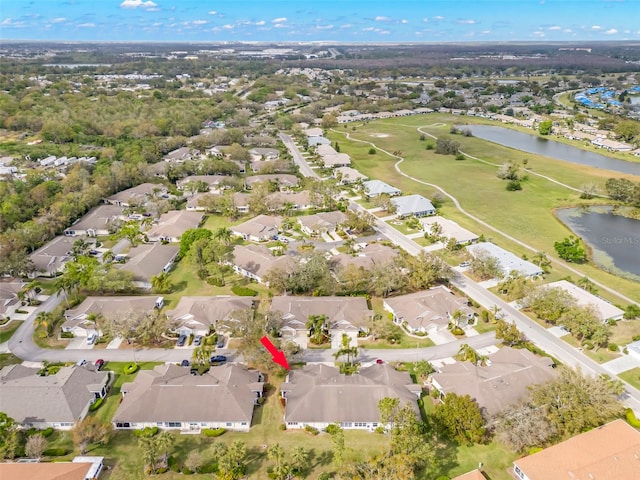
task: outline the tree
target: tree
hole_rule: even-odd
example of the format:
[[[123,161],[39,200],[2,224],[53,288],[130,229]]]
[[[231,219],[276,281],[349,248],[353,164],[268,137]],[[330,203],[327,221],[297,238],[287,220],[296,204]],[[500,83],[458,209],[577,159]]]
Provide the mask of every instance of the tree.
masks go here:
[[[145,436],[138,438],[138,446],[142,452],[141,457],[145,466],[145,470],[148,467],[151,474],[155,473],[159,460],[161,449],[155,437],[151,436],[150,437]]]
[[[458,153],[460,146],[459,142],[442,137],[438,137],[436,141],[435,149],[435,153],[439,154],[448,155],[455,155]]]
[[[547,421],[544,408],[537,407],[528,401],[508,406],[497,418],[496,426],[496,430],[498,437],[515,451],[520,452],[525,451],[527,448],[535,446],[544,446],[556,433],[554,427]]]
[[[71,433],[73,442],[81,455],[86,453],[87,446],[91,443],[98,442],[103,445],[107,443],[113,431],[113,426],[109,423],[103,423],[98,417],[88,416],[81,421],[77,422]]]
[[[196,450],[191,450],[188,455],[186,459],[184,464],[190,471],[195,472],[202,466],[202,458],[200,452]]]
[[[546,273],[550,271],[551,262],[548,258],[545,252],[541,251],[537,251],[534,255],[531,260],[535,264],[539,267]]]
[[[25,453],[29,458],[33,458],[40,459],[42,453],[46,450],[48,442],[45,437],[41,434],[36,434],[28,437],[25,447]]]
[[[224,227],[220,227],[214,232],[213,236],[216,240],[220,241],[226,245],[230,244],[233,237],[233,233],[232,232],[229,228]]]
[[[426,380],[430,374],[436,371],[432,364],[425,360],[420,360],[414,363],[413,370],[418,377],[423,381],[427,381]]]
[[[355,367],[356,367],[355,363],[359,350],[357,345],[351,346],[351,337],[343,332],[342,337],[341,348],[334,354],[334,358],[338,359],[343,356],[346,356],[346,363],[341,370],[344,370],[343,373],[354,373]]]
[[[331,430],[331,440],[333,456],[335,463],[340,466],[342,465],[346,451],[345,444],[344,432],[342,428],[338,425],[335,426],[337,427]]]
[[[471,260],[470,269],[474,276],[481,280],[487,280],[493,278],[502,278],[504,275],[500,266],[499,260],[497,258],[490,255],[486,252],[477,252],[476,256]]]
[[[503,343],[511,347],[518,345],[525,340],[523,333],[519,331],[515,323],[506,322],[505,320],[499,319],[496,323],[496,338],[503,340]]]
[[[588,278],[589,277],[584,276],[577,281],[577,285],[581,288],[590,293],[596,295],[598,292],[597,288],[596,288],[594,282]]]
[[[170,432],[165,430],[161,432],[157,435],[153,437],[157,444],[158,449],[161,454],[161,460],[164,465],[168,465],[169,451],[175,442],[175,437]]]
[[[180,245],[179,258],[186,256],[190,249],[192,244],[196,241],[204,238],[207,239],[212,237],[213,233],[209,229],[201,228],[193,228],[185,231],[180,240]]]
[[[540,286],[533,290],[523,303],[525,304],[528,309],[534,313],[540,318],[551,324],[556,324],[563,314],[571,307],[575,305],[575,299],[566,290],[555,287],[551,288]]]
[[[224,443],[218,442],[214,444],[214,457],[218,465],[217,475],[220,480],[237,480],[243,477],[245,472],[246,466],[244,462],[246,454],[246,447],[243,441],[236,440],[228,446]]]
[[[300,472],[304,470],[308,463],[310,456],[310,452],[302,446],[295,446],[291,454],[292,463],[296,470],[296,471]]]
[[[13,418],[9,417],[5,412],[0,412],[0,459],[13,459],[16,455],[19,446],[18,427]]]
[[[554,242],[554,248],[560,257],[565,260],[572,263],[584,263],[587,259],[586,250],[581,245],[580,239],[570,236],[565,238],[562,242]]]
[[[156,293],[162,293],[160,294],[168,293],[172,290],[173,284],[168,273],[164,271],[160,273],[151,277],[151,285],[155,292]]]
[[[373,226],[376,220],[374,216],[367,212],[360,212],[362,211],[355,212],[351,210],[346,211],[347,219],[344,225],[351,229],[355,234],[361,234],[373,230]]]
[[[267,459],[275,461],[276,465],[276,470],[280,469],[280,466],[284,460],[285,453],[283,449],[279,443],[269,446],[267,452]]]
[[[637,188],[633,181],[623,178],[611,178],[606,181],[605,186],[607,193],[612,199],[620,201],[624,203],[631,203],[634,198],[634,193]]]
[[[640,122],[633,120],[630,119],[626,120],[622,120],[616,124],[613,130],[615,134],[625,142],[632,142],[640,138]]]
[[[550,120],[546,120],[539,123],[538,130],[541,135],[549,135],[552,131],[553,126],[553,122]]]
[[[474,364],[483,363],[487,359],[477,353],[470,345],[466,344],[462,344],[459,349],[457,357],[460,361],[468,361]]]
[[[311,342],[317,345],[322,344],[329,340],[329,333],[325,323],[327,319],[326,315],[311,315],[308,320],[306,326],[309,330],[309,337]]]
[[[47,337],[51,336],[53,332],[53,327],[55,324],[55,318],[51,312],[39,311],[34,321],[34,325],[38,328],[42,328],[45,332]]]
[[[204,344],[203,344],[193,349],[192,358],[193,363],[201,365],[206,365],[214,352],[214,347]]]
[[[440,427],[442,427],[448,436],[452,439],[462,444],[470,446],[475,443],[481,443],[486,440],[486,433],[485,421],[477,402],[468,395],[461,396],[454,393],[448,393],[444,398],[443,403],[436,406],[434,413],[434,418]]]

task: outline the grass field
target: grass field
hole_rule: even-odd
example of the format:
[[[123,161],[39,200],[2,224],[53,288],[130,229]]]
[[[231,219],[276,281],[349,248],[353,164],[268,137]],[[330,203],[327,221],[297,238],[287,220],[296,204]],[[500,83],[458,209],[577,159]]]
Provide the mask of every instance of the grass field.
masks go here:
[[[629,370],[619,374],[618,376],[636,388],[640,390],[640,367],[636,367],[636,368]]]
[[[6,366],[22,363],[22,360],[14,355],[10,353],[3,353],[1,354],[0,355],[0,369],[4,368]]]
[[[572,234],[553,214],[555,208],[602,202],[602,200],[581,201],[578,193],[539,177],[532,175],[523,184],[523,191],[507,192],[505,182],[496,176],[497,167],[470,159],[456,161],[452,156],[438,155],[432,150],[426,150],[426,143],[433,140],[420,141],[417,127],[422,125],[424,130],[436,136],[450,137],[461,143],[462,151],[498,165],[508,160],[520,163],[524,158],[528,160],[527,167],[533,171],[546,175],[575,188],[579,188],[586,183],[593,183],[601,187],[612,174],[606,171],[560,161],[507,148],[478,139],[449,133],[450,124],[465,121],[482,121],[478,119],[440,114],[431,114],[427,116],[404,117],[400,119],[370,122],[366,125],[345,129],[338,128],[328,134],[329,139],[340,142],[341,150],[351,156],[354,167],[371,178],[378,178],[400,188],[404,194],[419,193],[429,197],[436,193],[435,189],[399,175],[394,166],[397,160],[380,151],[375,155],[367,155],[369,145],[349,141],[345,136],[345,132],[355,139],[372,142],[390,152],[401,150],[404,160],[399,166],[403,172],[422,181],[438,185],[459,200],[463,208],[478,218],[539,250],[554,254],[553,243]],[[447,198],[442,208],[442,214],[476,233],[481,234],[519,255],[533,253],[463,215]],[[638,283],[618,277],[600,270],[591,264],[577,266],[585,275],[605,284],[640,302],[640,290]],[[554,263],[554,269],[559,271],[563,278],[571,273]],[[620,304],[620,299],[601,291],[601,295]],[[373,136],[383,131],[388,137]],[[445,126],[427,126],[443,122]],[[636,181],[638,177],[626,176]]]
[[[3,343],[9,340],[22,323],[22,321],[18,321],[14,320],[4,326],[0,327],[0,343]]]

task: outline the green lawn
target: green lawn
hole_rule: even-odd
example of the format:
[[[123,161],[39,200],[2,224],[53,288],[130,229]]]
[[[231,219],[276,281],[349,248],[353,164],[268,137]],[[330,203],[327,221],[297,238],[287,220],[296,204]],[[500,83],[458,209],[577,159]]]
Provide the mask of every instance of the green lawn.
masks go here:
[[[2,327],[0,327],[0,343],[3,343],[9,340],[22,323],[23,322],[14,320]]]
[[[640,367],[636,367],[636,368],[629,370],[619,374],[618,377],[619,377],[633,386],[638,389],[640,389]]]
[[[4,368],[6,366],[22,363],[22,360],[14,355],[10,353],[3,353],[1,354],[0,355],[0,369]]]
[[[399,349],[422,348],[435,346],[432,340],[426,337],[422,338],[416,338],[403,334],[399,343],[391,344],[385,340],[369,341],[365,340],[359,343],[359,347],[370,349]]]
[[[505,187],[506,183],[495,176],[498,167],[470,159],[458,162],[451,156],[436,155],[433,150],[425,150],[425,142],[420,141],[416,127],[442,122],[449,125],[442,127],[427,127],[423,129],[437,136],[448,137],[460,142],[465,152],[498,165],[510,160],[520,163],[524,158],[528,160],[527,167],[533,171],[549,176],[576,188],[590,182],[602,186],[611,173],[606,171],[560,161],[511,149],[475,138],[449,134],[450,124],[464,121],[490,123],[485,120],[441,114],[405,118],[371,122],[354,130],[344,130],[354,138],[372,142],[389,151],[401,150],[405,159],[399,168],[405,173],[426,182],[438,185],[457,198],[465,210],[491,225],[550,255],[554,254],[553,242],[572,234],[553,214],[555,208],[598,202],[581,200],[578,193],[531,174],[520,192],[508,192]],[[353,167],[372,178],[381,179],[403,190],[403,194],[419,193],[429,197],[436,193],[435,189],[399,175],[393,167],[397,161],[381,152],[373,156],[367,155],[368,145],[352,142],[345,138],[343,130],[337,127],[336,132],[329,132],[328,137],[333,141],[339,140],[342,151],[351,155]],[[450,200],[446,200],[441,210],[443,215],[457,222],[463,227],[480,234],[519,255],[532,253],[462,214]],[[585,275],[608,285],[626,295],[640,301],[640,290],[637,283],[602,271],[590,264],[576,266]],[[565,276],[571,273],[555,264],[553,268]],[[382,131],[389,137],[382,138],[371,136]],[[636,181],[638,177],[626,176]]]
[[[591,350],[583,349],[582,352],[597,363],[605,363],[609,361],[620,357],[622,355],[619,353],[611,352],[605,348],[601,348],[596,351],[595,349]],[[580,346],[579,342],[571,335],[566,335],[560,338],[578,349]]]

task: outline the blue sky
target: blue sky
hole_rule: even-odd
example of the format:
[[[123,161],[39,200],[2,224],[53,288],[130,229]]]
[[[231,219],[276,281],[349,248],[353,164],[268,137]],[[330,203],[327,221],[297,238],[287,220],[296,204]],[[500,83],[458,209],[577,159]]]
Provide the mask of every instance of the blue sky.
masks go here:
[[[227,0],[223,1],[193,0],[0,0],[0,39],[45,40],[128,41],[274,41],[408,42],[539,41],[640,40],[640,0],[398,0],[394,1],[368,0]]]

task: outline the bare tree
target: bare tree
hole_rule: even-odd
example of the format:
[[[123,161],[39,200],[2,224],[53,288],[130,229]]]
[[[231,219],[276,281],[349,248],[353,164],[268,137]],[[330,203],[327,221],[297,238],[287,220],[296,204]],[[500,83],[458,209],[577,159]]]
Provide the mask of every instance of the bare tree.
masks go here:
[[[48,442],[45,437],[41,434],[36,434],[28,437],[25,447],[25,451],[26,455],[30,458],[34,458],[41,459],[42,453],[46,450]]]

